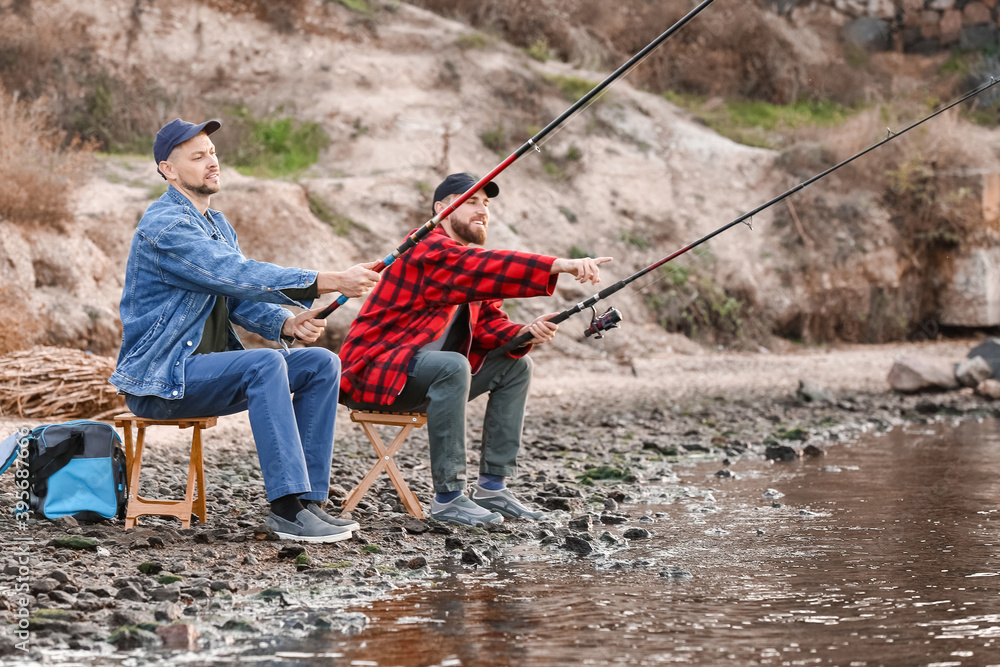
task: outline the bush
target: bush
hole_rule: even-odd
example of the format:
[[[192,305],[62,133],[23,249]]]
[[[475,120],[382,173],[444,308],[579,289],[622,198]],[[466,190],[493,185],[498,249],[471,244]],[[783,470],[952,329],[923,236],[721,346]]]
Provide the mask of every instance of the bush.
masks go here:
[[[0,184],[0,217],[17,223],[43,225],[59,228],[72,217],[70,199],[75,182],[85,175],[92,161],[92,146],[75,141],[67,142],[64,133],[55,128],[53,118],[41,109],[41,104],[20,102],[0,87]]]
[[[330,141],[329,136],[317,123],[310,121],[299,121],[291,117],[273,116],[257,119],[247,107],[242,106],[231,110],[216,141],[220,155],[242,173],[263,178],[271,178],[295,174],[316,163],[319,157],[319,152],[327,147]]]

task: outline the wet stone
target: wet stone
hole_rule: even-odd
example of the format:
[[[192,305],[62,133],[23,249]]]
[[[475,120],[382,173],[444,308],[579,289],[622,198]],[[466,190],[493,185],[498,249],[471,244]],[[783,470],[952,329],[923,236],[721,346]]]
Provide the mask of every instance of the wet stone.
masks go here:
[[[405,566],[411,570],[416,570],[427,566],[427,559],[423,556],[417,556],[407,561]]]
[[[175,623],[170,625],[162,626],[156,629],[156,633],[162,641],[164,649],[191,651],[197,648],[197,641],[199,634],[197,630],[194,626],[184,623]]]
[[[115,599],[120,600],[126,600],[139,602],[143,602],[146,600],[146,596],[139,590],[130,585],[126,585],[118,590],[118,593],[115,595]]]
[[[715,477],[722,479],[733,479],[737,477],[731,470],[727,469],[721,469],[714,474]]]
[[[276,556],[281,559],[295,559],[301,554],[305,552],[305,548],[298,545],[289,545],[281,548]]]
[[[415,519],[409,519],[403,524],[403,528],[408,533],[414,535],[420,535],[429,531],[430,527],[423,521]]]
[[[60,586],[60,582],[53,578],[46,577],[38,580],[31,583],[29,589],[33,594],[37,595],[41,593],[48,593],[56,589]]]
[[[251,553],[248,553],[242,560],[242,565],[255,565],[259,563],[258,559]]]
[[[177,602],[180,597],[180,589],[173,586],[161,586],[151,589],[149,592],[149,596],[152,600],[159,601]]]
[[[577,531],[590,531],[594,526],[592,517],[588,514],[570,520],[567,525],[571,529]]]
[[[643,528],[634,527],[628,529],[623,533],[623,537],[633,540],[636,539],[648,539],[651,535],[649,531]]]
[[[210,583],[210,590],[218,592],[219,591],[233,592],[235,588],[232,582],[227,580],[215,580]]]
[[[802,449],[802,456],[809,458],[816,458],[821,457],[826,455],[826,453],[823,449],[811,444]]]
[[[687,570],[678,566],[669,566],[660,571],[659,575],[661,578],[677,580],[684,580],[693,578],[693,575]]]
[[[475,547],[469,546],[462,553],[461,559],[462,563],[478,566],[487,566],[490,562],[489,558],[482,552]]]
[[[76,604],[77,600],[74,596],[64,591],[58,590],[53,590],[48,592],[48,595],[50,599],[57,603],[65,605],[72,606]]]
[[[579,555],[588,555],[594,552],[594,547],[591,542],[578,535],[567,535],[564,544],[565,548]]]
[[[603,525],[617,525],[627,523],[630,519],[626,516],[621,514],[609,512],[601,513],[600,520]]]
[[[47,576],[49,578],[54,579],[61,584],[67,584],[69,581],[69,577],[64,571],[56,569],[50,572]]]
[[[164,568],[162,563],[155,561],[149,561],[139,564],[137,569],[141,572],[141,573],[152,576],[160,573]]]
[[[182,608],[178,605],[171,601],[163,601],[154,608],[154,616],[157,622],[172,622],[180,618],[183,612]]]
[[[64,530],[79,527],[79,522],[73,516],[65,516],[59,517],[52,522],[57,527]]]
[[[445,549],[449,551],[454,550],[462,550],[465,546],[463,540],[458,537],[450,536],[445,539],[445,544],[444,542]]]
[[[793,461],[797,460],[800,454],[798,450],[790,446],[784,445],[773,445],[766,448],[765,453],[765,458],[769,460],[785,462]]]

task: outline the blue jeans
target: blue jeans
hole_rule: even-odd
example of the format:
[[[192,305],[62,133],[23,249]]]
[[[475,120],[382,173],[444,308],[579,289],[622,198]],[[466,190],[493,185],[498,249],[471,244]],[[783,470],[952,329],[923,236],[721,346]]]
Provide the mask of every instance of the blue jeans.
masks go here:
[[[190,356],[186,363],[184,397],[172,400],[154,396],[125,396],[128,407],[136,416],[153,419],[175,419],[226,415],[248,410],[268,501],[290,494],[301,494],[301,499],[323,501],[328,498],[334,431],[339,390],[340,362],[338,357],[327,349],[315,347],[283,351],[271,349],[240,350]]]

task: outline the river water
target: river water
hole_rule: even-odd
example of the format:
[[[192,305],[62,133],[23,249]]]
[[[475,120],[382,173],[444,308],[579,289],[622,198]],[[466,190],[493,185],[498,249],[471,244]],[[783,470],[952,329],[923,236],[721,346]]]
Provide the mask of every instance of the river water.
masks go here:
[[[409,584],[385,597],[347,608],[366,621],[351,630],[272,638],[254,645],[236,644],[199,653],[148,656],[153,662],[203,664],[390,666],[394,665],[489,666],[616,665],[902,665],[963,666],[1000,664],[1000,422],[988,420],[954,423],[912,424],[831,447],[825,457],[773,464],[758,460],[735,461],[730,467],[736,478],[716,478],[719,462],[677,464],[669,493],[659,493],[653,484],[647,498],[622,510],[644,520],[606,528],[614,535],[637,525],[649,529],[652,537],[582,558],[554,545],[549,551],[536,544],[485,567],[453,566],[447,575]]]
[[[432,587],[418,586],[363,609],[371,623],[359,634],[330,633],[262,652],[255,660],[272,664],[401,665],[857,665],[917,665],[952,666],[1000,664],[1000,423],[987,420],[954,424],[910,425],[862,441],[832,447],[824,457],[777,465],[754,460],[733,463],[736,479],[717,479],[718,463],[704,462],[677,468],[681,486],[690,483],[691,497],[663,505],[639,504],[629,510],[650,515],[653,537],[602,558],[517,556],[489,568],[460,568]]]

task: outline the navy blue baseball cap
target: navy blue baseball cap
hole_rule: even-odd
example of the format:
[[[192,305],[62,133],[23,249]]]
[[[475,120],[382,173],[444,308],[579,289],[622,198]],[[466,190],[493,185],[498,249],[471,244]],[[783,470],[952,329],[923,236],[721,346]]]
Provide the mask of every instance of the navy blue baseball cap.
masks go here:
[[[158,166],[160,162],[167,160],[175,147],[203,132],[209,135],[221,128],[221,122],[217,120],[210,120],[200,124],[194,124],[178,118],[163,126],[157,133],[153,149],[155,162],[157,166],[157,171],[165,178]]]
[[[435,190],[432,205],[432,213],[434,203],[441,201],[447,196],[455,194],[463,194],[475,185],[479,179],[468,173],[459,173],[449,175]],[[491,181],[487,183],[482,187],[482,191],[491,199],[499,195],[499,188],[497,184]]]

